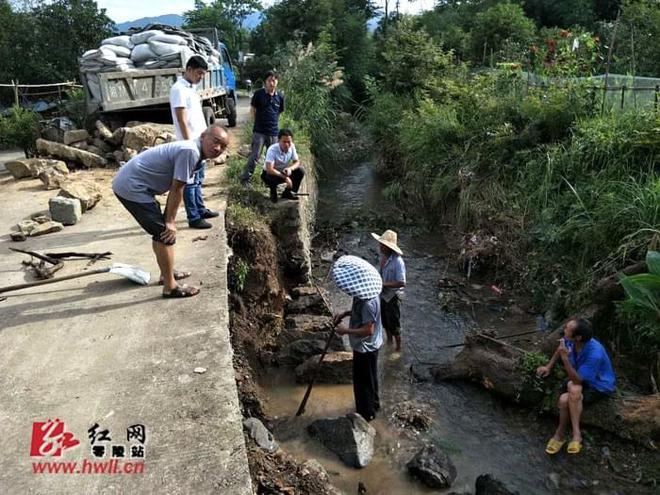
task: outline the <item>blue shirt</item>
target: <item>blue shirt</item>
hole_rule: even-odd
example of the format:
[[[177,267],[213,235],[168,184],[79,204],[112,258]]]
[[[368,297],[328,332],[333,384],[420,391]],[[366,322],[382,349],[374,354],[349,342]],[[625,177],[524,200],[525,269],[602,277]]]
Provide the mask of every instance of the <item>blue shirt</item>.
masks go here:
[[[167,192],[171,187],[173,179],[186,183],[192,183],[194,174],[201,165],[201,146],[200,139],[173,142],[155,146],[135,156],[119,169],[113,180],[112,185],[113,192],[124,199],[139,203],[153,203],[155,195]]]
[[[267,170],[267,163],[273,163],[274,168],[279,171],[281,171],[295,161],[299,160],[295,146],[293,142],[287,152],[283,152],[278,142],[269,147],[266,153],[266,157],[264,161],[263,170]]]
[[[384,282],[389,282],[396,281],[405,283],[406,279],[405,264],[401,256],[397,253],[392,252],[383,265],[379,262],[377,267],[383,281]],[[381,294],[381,296],[385,302],[389,302],[394,296],[402,297],[404,292],[403,288],[399,288],[383,287]]]
[[[379,295],[369,300],[362,300],[358,298],[353,298],[353,301],[349,323],[349,328],[359,328],[364,326],[369,323],[375,323],[374,331],[372,335],[367,337],[360,337],[349,335],[349,341],[352,349],[356,352],[363,353],[376,351],[381,347],[383,340],[383,336],[381,320],[380,303]]]
[[[601,343],[594,338],[590,338],[584,345],[578,354],[575,350],[575,346],[573,341],[565,340],[566,347],[569,349],[569,359],[572,365],[583,382],[589,387],[606,394],[611,394],[615,391],[616,381],[613,368],[610,360],[605,349]]]
[[[284,110],[284,97],[280,92],[270,95],[263,87],[254,93],[251,100],[251,106],[256,109],[254,126],[253,127],[253,132],[263,134],[269,136],[276,136],[279,131],[279,116]]]

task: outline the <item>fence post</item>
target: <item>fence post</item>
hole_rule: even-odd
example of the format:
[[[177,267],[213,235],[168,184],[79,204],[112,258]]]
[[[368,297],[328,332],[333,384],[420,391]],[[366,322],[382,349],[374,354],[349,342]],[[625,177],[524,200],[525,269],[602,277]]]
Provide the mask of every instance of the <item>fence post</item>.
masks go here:
[[[660,85],[656,85],[655,87],[654,102],[654,110],[657,111],[658,107],[658,95],[660,91]]]
[[[11,80],[11,84],[13,85],[14,97],[14,102],[16,107],[20,106],[19,105],[18,85],[18,81]]]
[[[623,83],[621,90],[621,100],[620,107],[623,111],[624,106],[625,94],[626,89],[626,85],[624,84]]]

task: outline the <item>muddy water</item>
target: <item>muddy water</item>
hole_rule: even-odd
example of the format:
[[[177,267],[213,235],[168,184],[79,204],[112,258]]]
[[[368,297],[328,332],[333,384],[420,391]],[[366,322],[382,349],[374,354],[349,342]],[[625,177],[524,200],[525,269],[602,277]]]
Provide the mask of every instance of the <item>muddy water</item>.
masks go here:
[[[305,413],[301,418],[293,417],[306,387],[294,384],[290,371],[273,372],[264,384],[269,394],[268,413],[277,418],[273,433],[285,449],[300,460],[316,458],[327,468],[335,485],[347,493],[356,493],[359,480],[365,484],[369,494],[404,494],[431,493],[428,489],[407,475],[405,465],[424,442],[435,442],[449,453],[458,470],[458,477],[449,492],[474,492],[474,481],[479,474],[490,473],[521,494],[572,493],[640,493],[638,489],[613,483],[592,459],[584,460],[576,471],[576,462],[565,455],[550,459],[544,452],[545,443],[554,429],[554,423],[505,405],[478,388],[460,384],[437,384],[413,380],[410,369],[424,376],[430,362],[440,363],[452,358],[460,349],[442,349],[444,345],[460,342],[467,327],[477,324],[517,331],[535,328],[534,315],[527,315],[512,322],[504,321],[497,309],[478,308],[461,317],[440,310],[436,285],[439,277],[453,273],[449,263],[439,255],[438,233],[421,235],[410,228],[398,227],[399,243],[404,252],[407,269],[407,287],[402,309],[404,349],[400,355],[386,344],[381,349],[379,360],[382,410],[379,417],[372,423],[377,430],[376,453],[371,464],[360,471],[343,465],[336,456],[304,433],[305,426],[317,418],[339,416],[353,410],[352,386],[315,386]],[[341,169],[320,178],[319,224],[344,224],[356,218],[356,212],[377,212],[379,216],[400,217],[380,193],[382,189],[369,164],[365,163],[352,169]],[[433,409],[433,425],[430,431],[419,434],[396,426],[391,418],[392,407],[405,400],[428,405]],[[339,240],[339,251],[361,256],[375,264],[377,257],[377,247],[370,235],[376,228],[355,226]],[[335,310],[348,309],[351,300],[327,283]],[[317,276],[323,277],[329,268],[328,263],[319,262],[316,268]]]

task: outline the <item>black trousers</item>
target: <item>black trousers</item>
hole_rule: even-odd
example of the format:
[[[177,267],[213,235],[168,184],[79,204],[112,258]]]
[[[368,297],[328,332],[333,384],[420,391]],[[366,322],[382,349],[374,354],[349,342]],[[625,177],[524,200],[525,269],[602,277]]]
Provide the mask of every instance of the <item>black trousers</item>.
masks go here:
[[[261,176],[262,180],[270,189],[274,189],[280,184],[286,182],[283,178],[278,176],[270,175],[264,170]],[[294,192],[298,192],[301,183],[304,177],[305,173],[304,169],[300,167],[291,172],[292,190]]]
[[[371,420],[375,418],[377,412],[380,408],[378,385],[377,365],[378,357],[378,350],[364,353],[357,352],[353,352],[353,384],[356,412],[367,420]]]

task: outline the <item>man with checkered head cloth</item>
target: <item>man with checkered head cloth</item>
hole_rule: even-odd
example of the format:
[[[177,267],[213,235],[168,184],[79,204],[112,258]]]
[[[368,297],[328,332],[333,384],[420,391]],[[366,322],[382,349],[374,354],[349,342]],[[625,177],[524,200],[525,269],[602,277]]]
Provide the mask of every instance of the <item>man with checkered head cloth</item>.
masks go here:
[[[353,297],[351,310],[335,315],[333,319],[336,326],[336,332],[340,335],[348,335],[353,352],[353,383],[356,411],[367,421],[373,420],[380,407],[377,370],[378,351],[383,342],[383,334],[380,310],[380,294],[382,290],[382,280],[376,269],[363,259],[348,255],[340,257],[334,264],[331,271],[332,277],[339,289]],[[346,317],[350,317],[348,325],[339,323]]]

